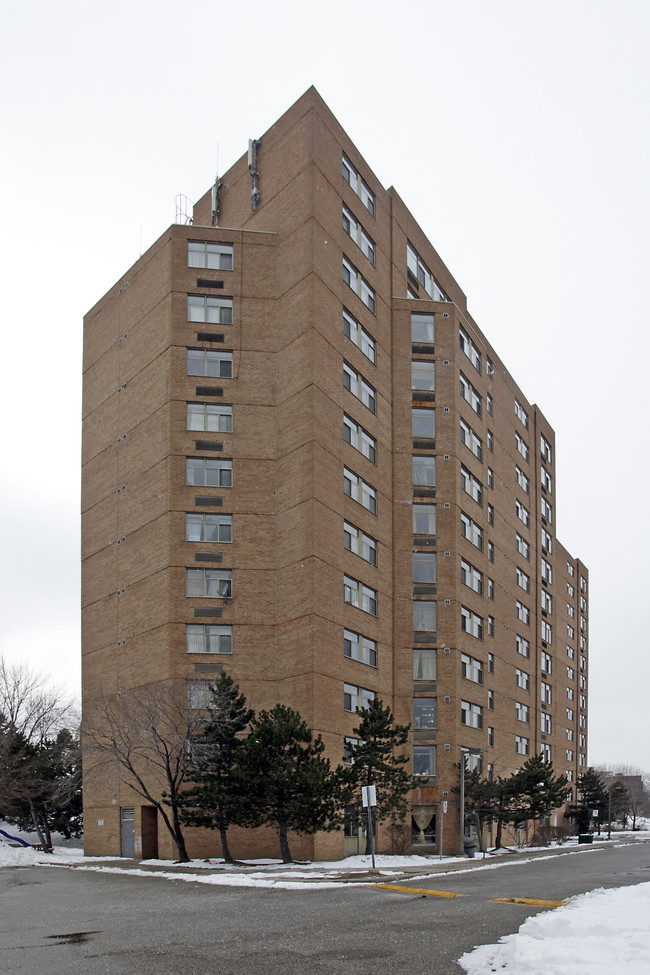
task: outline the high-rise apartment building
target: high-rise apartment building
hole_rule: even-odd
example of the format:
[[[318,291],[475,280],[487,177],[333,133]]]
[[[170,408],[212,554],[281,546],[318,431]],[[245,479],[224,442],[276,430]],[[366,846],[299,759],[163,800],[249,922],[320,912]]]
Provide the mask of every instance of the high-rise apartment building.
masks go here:
[[[85,317],[83,437],[83,702],[166,681],[185,681],[192,696],[222,669],[234,677],[256,710],[281,702],[296,708],[324,741],[333,764],[340,762],[357,721],[355,710],[376,696],[390,704],[399,722],[411,724],[414,850],[438,850],[440,803],[446,799],[445,848],[454,852],[459,845],[458,768],[462,750],[489,775],[507,775],[540,751],[574,784],[587,758],[588,572],[558,541],[554,432],[537,406],[529,402],[467,310],[464,294],[394,189],[385,190],[315,90],[311,89],[195,204],[192,223],[172,225]],[[90,779],[85,790],[86,850],[93,854],[120,853],[121,821],[130,823],[136,854],[172,856],[170,841],[151,810],[125,786]],[[303,857],[337,856],[358,848],[351,824],[339,834],[322,834],[291,843]],[[269,832],[242,832],[232,844],[238,853],[273,853],[277,841]],[[194,829],[187,845],[194,856],[218,852],[218,836]]]

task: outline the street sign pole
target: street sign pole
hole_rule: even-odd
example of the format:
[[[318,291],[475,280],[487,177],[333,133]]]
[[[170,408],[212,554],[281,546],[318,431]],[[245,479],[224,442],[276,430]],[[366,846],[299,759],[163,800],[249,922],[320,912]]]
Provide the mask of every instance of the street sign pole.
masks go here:
[[[443,800],[440,804],[440,843],[439,858],[441,861],[443,854],[443,837],[444,819],[444,815],[447,810],[447,801]]]
[[[376,787],[373,785],[362,787],[362,805],[367,808],[369,838],[372,861],[372,868],[375,869],[374,832],[373,834],[372,812],[372,808],[376,803]]]

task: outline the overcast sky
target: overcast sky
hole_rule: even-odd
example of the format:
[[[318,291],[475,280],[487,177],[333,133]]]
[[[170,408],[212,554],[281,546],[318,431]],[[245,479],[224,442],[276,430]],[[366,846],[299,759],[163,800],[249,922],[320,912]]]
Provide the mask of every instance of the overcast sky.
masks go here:
[[[468,296],[469,309],[530,401],[538,404],[556,431],[558,537],[590,570],[590,763],[624,762],[650,769],[648,628],[645,624],[648,454],[646,424],[650,351],[646,318],[650,213],[650,4],[645,0],[491,0],[407,0],[403,4],[333,0],[319,7],[302,2],[221,4],[211,0],[32,3],[4,5],[0,66],[2,135],[2,303],[4,375],[1,387],[4,449],[0,490],[2,526],[0,653],[30,662],[76,692],[79,681],[79,515],[82,316],[174,220],[176,193],[194,200],[226,169],[313,83],[385,186],[394,185]]]

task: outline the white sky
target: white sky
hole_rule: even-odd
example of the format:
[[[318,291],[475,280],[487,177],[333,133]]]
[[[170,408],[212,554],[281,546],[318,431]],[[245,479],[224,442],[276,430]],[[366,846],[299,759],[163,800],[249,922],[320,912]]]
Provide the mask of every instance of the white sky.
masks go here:
[[[5,455],[0,483],[2,599],[0,653],[24,659],[76,690],[79,678],[79,490],[82,316],[175,218],[175,194],[197,199],[221,173],[313,83],[385,186],[395,186],[467,294],[469,309],[529,399],[538,403],[556,431],[559,538],[591,572],[590,763],[624,762],[650,769],[647,702],[650,679],[643,560],[649,539],[645,509],[648,463],[643,430],[647,409],[642,376],[650,356],[643,281],[650,267],[649,223],[650,141],[648,122],[650,5],[642,0],[492,0],[406,0],[404,4],[334,0],[316,9],[302,2],[217,4],[208,0],[117,0],[4,5],[0,63],[2,170],[1,303],[6,373],[1,392]]]

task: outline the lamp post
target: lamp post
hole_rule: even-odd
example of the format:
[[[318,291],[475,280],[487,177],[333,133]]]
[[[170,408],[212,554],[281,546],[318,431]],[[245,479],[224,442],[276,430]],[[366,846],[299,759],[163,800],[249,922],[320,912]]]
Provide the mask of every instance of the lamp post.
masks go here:
[[[461,746],[460,775],[459,793],[460,819],[460,854],[465,855],[465,848],[464,844],[465,840],[464,831],[465,809],[465,761],[467,755],[482,755],[482,749],[478,748],[470,748]]]

